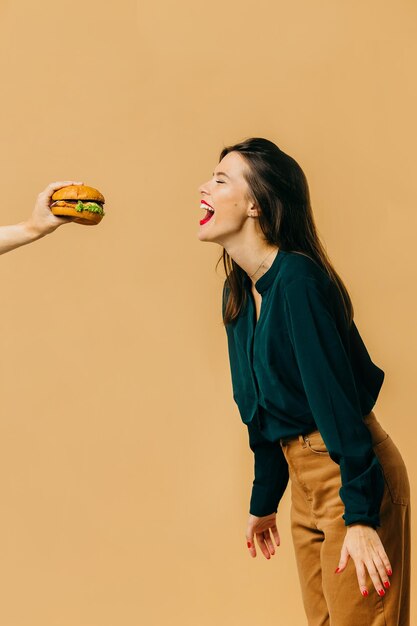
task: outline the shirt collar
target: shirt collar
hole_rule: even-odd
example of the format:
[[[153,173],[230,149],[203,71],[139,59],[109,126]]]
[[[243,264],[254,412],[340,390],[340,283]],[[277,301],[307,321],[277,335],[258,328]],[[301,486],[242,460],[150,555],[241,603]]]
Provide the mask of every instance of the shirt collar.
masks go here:
[[[282,259],[285,253],[285,251],[279,248],[278,251],[271,265],[267,270],[254,284],[255,289],[261,294],[265,292],[269,288],[273,282],[276,276]],[[248,288],[251,288],[252,282],[247,274],[245,276],[245,280]]]

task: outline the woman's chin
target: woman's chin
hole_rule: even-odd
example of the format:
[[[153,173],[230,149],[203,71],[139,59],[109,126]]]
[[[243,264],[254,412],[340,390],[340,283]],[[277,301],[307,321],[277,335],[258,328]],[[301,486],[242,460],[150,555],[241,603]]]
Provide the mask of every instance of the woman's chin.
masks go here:
[[[205,232],[205,231],[200,229],[197,234],[197,238],[201,241],[215,242],[215,240],[214,238],[210,236],[210,234]]]
[[[200,222],[200,225],[197,236],[200,240],[209,241],[214,241],[213,237],[211,234],[212,229],[212,225],[211,223],[213,219],[212,217],[211,219],[206,222],[202,224]]]

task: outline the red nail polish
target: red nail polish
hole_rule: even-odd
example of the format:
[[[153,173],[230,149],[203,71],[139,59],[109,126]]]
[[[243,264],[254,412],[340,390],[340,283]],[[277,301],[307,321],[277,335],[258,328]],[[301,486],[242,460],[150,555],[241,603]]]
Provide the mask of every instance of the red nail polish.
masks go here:
[[[362,590],[362,594],[365,598],[366,597],[369,595],[367,590],[365,589],[366,590]]]
[[[385,582],[383,583],[385,588],[389,588],[390,587],[390,583],[387,579],[387,581],[383,581]]]
[[[387,569],[387,572],[388,576],[392,576],[392,571],[389,569]]]
[[[379,596],[383,596],[385,595],[385,591],[383,589],[379,589],[377,592]]]
[[[340,572],[340,568],[338,566],[335,571],[335,573],[339,573]]]
[[[251,545],[251,542],[249,541],[247,541],[247,545],[250,549]]]

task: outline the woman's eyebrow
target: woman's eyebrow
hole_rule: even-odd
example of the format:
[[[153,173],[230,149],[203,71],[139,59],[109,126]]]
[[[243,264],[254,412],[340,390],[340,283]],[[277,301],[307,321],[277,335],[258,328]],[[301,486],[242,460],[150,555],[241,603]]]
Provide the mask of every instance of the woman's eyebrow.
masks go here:
[[[214,176],[217,175],[222,175],[228,177],[226,178],[231,178],[224,172],[217,172],[216,174],[214,171],[212,175]]]

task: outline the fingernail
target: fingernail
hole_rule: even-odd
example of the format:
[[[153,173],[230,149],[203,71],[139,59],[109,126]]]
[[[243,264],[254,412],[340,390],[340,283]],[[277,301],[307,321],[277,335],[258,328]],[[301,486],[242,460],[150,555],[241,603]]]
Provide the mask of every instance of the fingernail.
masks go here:
[[[339,573],[340,572],[340,568],[338,566],[335,571],[335,573]]]
[[[377,592],[379,596],[384,596],[385,594],[385,593],[384,589],[379,589]]]
[[[387,572],[388,576],[392,576],[392,572],[391,569],[387,569]]]
[[[249,541],[247,541],[247,545],[250,549],[251,545],[251,542]]]
[[[383,581],[385,582],[383,583],[385,588],[389,588],[390,587],[390,583],[387,579],[387,581]]]
[[[366,590],[362,590],[362,594],[365,598],[366,597],[369,595],[367,590],[365,589]]]

